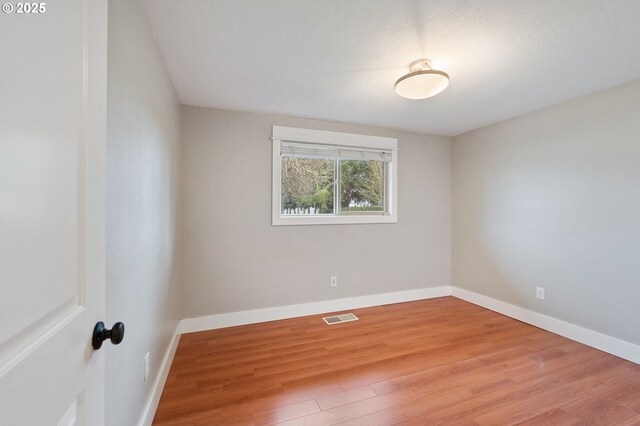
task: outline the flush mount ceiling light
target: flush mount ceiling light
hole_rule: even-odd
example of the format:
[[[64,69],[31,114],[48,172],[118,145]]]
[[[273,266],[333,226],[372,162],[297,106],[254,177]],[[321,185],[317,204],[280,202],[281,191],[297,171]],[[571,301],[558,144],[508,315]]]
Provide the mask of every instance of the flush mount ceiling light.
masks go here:
[[[448,74],[442,71],[432,69],[430,60],[426,59],[422,59],[412,63],[409,68],[409,73],[398,79],[395,84],[395,92],[401,96],[410,99],[423,99],[431,97],[443,91],[449,85],[449,78]]]

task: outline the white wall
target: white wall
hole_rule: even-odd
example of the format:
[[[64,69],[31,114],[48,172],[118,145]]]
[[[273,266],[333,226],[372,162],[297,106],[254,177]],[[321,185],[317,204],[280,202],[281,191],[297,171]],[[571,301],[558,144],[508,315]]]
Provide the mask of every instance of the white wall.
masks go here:
[[[107,269],[107,326],[122,320],[127,330],[121,346],[106,345],[107,368],[106,397],[106,425],[117,426],[137,424],[150,393],[152,384],[180,317],[179,176],[180,150],[179,132],[180,106],[153,40],[151,32],[138,2],[129,0],[109,0],[108,72]],[[143,357],[148,350],[150,354],[151,373],[148,381],[143,382]]]
[[[453,138],[453,285],[542,313],[640,345],[640,112],[640,80],[548,108]],[[546,287],[546,302],[535,300],[535,286]]]
[[[450,284],[451,159],[449,138],[415,134],[369,127],[317,121],[276,115],[256,114],[191,107],[183,107],[183,244],[183,317],[187,318],[236,311]],[[271,226],[271,125],[279,125],[394,137],[399,138],[399,217],[398,224],[287,226]],[[330,275],[338,275],[338,288],[329,288]]]

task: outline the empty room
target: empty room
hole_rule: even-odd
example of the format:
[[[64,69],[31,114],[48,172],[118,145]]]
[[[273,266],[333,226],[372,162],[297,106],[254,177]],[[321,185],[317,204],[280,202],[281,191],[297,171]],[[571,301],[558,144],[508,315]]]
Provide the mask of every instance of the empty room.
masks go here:
[[[57,0],[32,3],[4,0],[0,17],[0,426],[420,425],[640,425],[640,0]]]

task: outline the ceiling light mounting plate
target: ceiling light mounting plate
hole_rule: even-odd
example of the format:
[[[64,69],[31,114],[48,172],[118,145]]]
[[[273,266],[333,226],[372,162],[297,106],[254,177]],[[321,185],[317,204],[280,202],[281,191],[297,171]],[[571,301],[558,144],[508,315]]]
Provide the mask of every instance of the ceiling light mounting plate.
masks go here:
[[[432,61],[429,59],[421,59],[411,63],[409,67],[409,71],[412,72],[418,71],[429,70],[433,69],[432,66]]]

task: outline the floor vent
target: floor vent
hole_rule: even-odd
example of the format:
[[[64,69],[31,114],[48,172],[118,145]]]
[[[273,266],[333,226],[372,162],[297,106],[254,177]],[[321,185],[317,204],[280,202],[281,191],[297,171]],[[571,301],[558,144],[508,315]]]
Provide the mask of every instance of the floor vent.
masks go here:
[[[330,325],[345,322],[355,321],[359,319],[352,313],[347,313],[349,314],[344,314],[327,317],[323,317],[323,319],[326,323]]]

